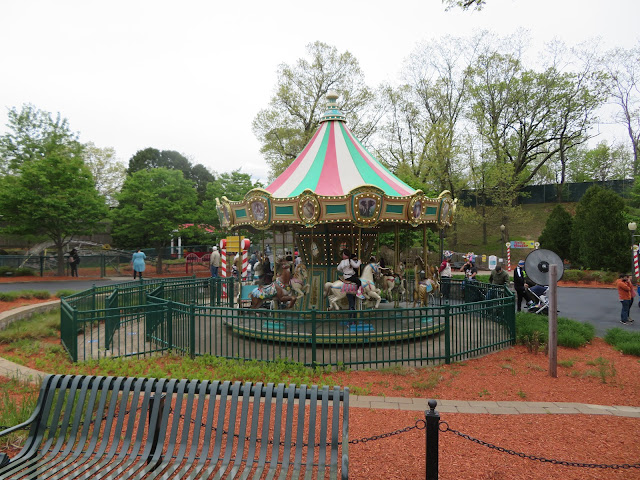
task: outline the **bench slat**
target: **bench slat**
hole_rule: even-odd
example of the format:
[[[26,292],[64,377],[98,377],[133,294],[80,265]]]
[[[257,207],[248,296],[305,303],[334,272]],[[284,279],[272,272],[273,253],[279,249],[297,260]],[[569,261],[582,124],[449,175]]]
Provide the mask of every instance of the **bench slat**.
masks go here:
[[[344,479],[348,474],[348,389],[311,386],[253,383],[97,376],[51,375],[44,378],[34,414],[22,425],[29,426],[29,435],[22,450],[4,467],[0,468],[0,478],[77,479],[163,478],[194,479],[209,478],[250,479],[337,477],[339,469]]]

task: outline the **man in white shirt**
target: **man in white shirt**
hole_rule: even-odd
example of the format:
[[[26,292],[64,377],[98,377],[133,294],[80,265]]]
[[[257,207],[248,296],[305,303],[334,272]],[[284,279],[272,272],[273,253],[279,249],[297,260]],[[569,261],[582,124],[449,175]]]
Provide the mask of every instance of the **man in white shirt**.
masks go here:
[[[345,281],[349,281],[356,284],[358,287],[356,296],[361,299],[365,298],[362,292],[361,282],[357,274],[357,270],[361,264],[354,253],[353,256],[347,248],[342,251],[342,260],[336,269],[342,273]]]

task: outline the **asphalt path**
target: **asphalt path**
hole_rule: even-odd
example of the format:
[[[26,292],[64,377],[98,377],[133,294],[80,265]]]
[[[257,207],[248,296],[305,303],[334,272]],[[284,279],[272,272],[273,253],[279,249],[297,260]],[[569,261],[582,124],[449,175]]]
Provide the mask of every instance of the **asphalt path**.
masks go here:
[[[624,326],[619,323],[620,317],[620,305],[616,289],[603,288],[558,287],[558,316],[593,324],[596,329],[596,336],[604,336],[607,330],[616,327],[625,328],[634,331],[640,331],[640,309],[636,300],[631,313],[632,318],[637,319],[636,323]],[[23,290],[46,290],[53,293],[63,290],[83,291],[90,288],[94,285],[99,286],[125,282],[131,280],[127,277],[95,280],[76,280],[9,283],[0,283],[0,292]]]

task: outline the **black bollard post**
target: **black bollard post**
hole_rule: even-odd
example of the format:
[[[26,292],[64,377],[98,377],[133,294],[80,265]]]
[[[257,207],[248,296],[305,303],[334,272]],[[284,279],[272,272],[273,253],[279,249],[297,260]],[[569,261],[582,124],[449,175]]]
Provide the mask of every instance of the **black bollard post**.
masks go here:
[[[435,409],[437,405],[436,400],[430,399],[428,403],[430,410],[425,412],[426,434],[426,480],[438,480],[438,457],[439,453],[438,449],[439,435],[439,426],[440,418],[439,414]]]

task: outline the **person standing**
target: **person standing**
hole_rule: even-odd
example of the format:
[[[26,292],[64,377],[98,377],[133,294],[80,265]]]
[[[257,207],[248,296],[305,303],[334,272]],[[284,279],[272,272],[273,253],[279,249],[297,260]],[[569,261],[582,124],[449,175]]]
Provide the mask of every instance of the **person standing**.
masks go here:
[[[491,273],[489,279],[489,283],[497,285],[508,285],[510,281],[510,278],[508,273],[504,271],[499,264]]]
[[[442,294],[445,299],[449,299],[451,277],[452,273],[451,268],[451,263],[452,255],[450,251],[445,251],[443,260],[439,268],[439,273],[441,281],[441,286]]]
[[[631,289],[630,294],[631,292],[631,297],[629,306],[628,319],[627,321],[631,323],[634,321],[631,317],[631,308],[634,302],[634,298],[637,296],[636,285],[633,284],[633,279],[630,275],[630,281]]]
[[[133,254],[132,259],[133,273],[133,277],[135,280],[137,275],[142,280],[142,274],[146,268],[145,263],[146,255],[142,252],[140,248]]]
[[[518,262],[518,265],[514,271],[514,289],[516,290],[517,300],[517,312],[521,311],[521,306],[522,302],[525,298],[525,274],[524,267],[525,263],[523,259]]]
[[[337,270],[343,274],[344,281],[348,281],[357,284],[357,291],[356,296],[361,299],[365,298],[362,292],[361,282],[356,272],[357,272],[361,264],[354,253],[353,256],[347,248],[342,251],[342,260],[337,267]],[[349,310],[355,310],[355,299],[353,295],[346,294],[349,304]]]
[[[621,316],[620,321],[623,325],[627,325],[631,322],[628,322],[628,316],[631,300],[631,292],[632,286],[629,279],[629,275],[621,273],[616,285],[618,290],[619,299],[621,303]]]
[[[217,246],[213,246],[212,252],[210,258],[210,265],[211,277],[216,278],[218,277],[218,270],[220,266],[221,261],[221,257]]]
[[[78,254],[77,249],[73,248],[75,249],[72,249],[69,255],[69,259],[68,260],[70,268],[70,275],[73,277],[78,277],[78,265],[80,262],[80,258]]]

